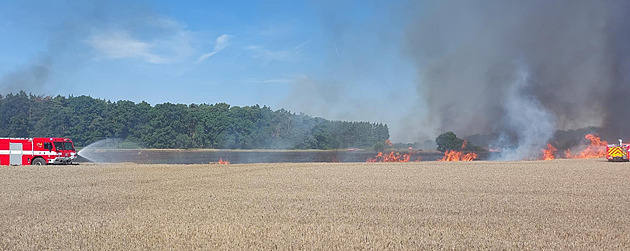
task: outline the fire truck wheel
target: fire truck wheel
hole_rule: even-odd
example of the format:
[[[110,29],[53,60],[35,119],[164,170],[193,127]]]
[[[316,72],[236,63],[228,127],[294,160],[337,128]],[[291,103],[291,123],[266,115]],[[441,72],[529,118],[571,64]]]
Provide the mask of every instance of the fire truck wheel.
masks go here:
[[[40,158],[36,158],[30,163],[33,165],[44,165],[46,164],[44,159]]]

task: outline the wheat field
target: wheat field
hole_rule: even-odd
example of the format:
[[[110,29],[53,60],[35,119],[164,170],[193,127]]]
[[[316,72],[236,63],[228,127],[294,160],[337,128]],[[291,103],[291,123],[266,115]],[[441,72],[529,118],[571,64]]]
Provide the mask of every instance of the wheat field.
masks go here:
[[[606,250],[630,249],[630,163],[610,163],[598,160],[569,160],[502,162],[335,163],[217,165],[154,165],[120,164],[34,167],[30,166],[0,167],[0,250],[156,250],[170,249],[181,250],[234,250],[307,249],[330,250],[365,249],[378,250],[459,249],[556,249],[572,250],[589,249]]]

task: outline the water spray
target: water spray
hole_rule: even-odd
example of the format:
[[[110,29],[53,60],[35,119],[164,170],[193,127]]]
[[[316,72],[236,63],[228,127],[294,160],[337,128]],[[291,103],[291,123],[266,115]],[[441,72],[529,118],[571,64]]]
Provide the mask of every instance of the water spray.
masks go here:
[[[107,154],[105,150],[110,149],[120,149],[120,143],[123,142],[123,139],[117,138],[109,138],[107,139],[100,140],[89,145],[81,149],[78,153],[78,155],[86,159],[91,162],[97,163],[116,162],[109,154]]]

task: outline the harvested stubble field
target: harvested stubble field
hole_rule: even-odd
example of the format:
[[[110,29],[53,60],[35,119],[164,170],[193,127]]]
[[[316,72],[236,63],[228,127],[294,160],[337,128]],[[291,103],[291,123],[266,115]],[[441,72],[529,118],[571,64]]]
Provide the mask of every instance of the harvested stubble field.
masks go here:
[[[166,249],[188,250],[193,249],[227,250],[242,249],[376,249],[603,249],[630,249],[630,163],[609,163],[600,159],[508,162],[489,162],[349,163],[213,165],[148,165],[126,164],[36,167],[0,167],[0,250],[52,249],[57,250],[80,249],[95,250]]]

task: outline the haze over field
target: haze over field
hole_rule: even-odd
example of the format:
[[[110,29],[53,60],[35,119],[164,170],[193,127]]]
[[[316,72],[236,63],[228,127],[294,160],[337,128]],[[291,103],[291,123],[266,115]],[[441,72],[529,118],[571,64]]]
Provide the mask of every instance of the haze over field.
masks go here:
[[[626,136],[630,125],[626,111],[630,103],[629,63],[628,2],[620,0],[600,1],[398,1],[362,2],[314,1],[308,2],[182,1],[111,1],[101,2],[67,1],[62,4],[45,1],[6,1],[0,5],[5,12],[0,19],[0,51],[0,94],[22,90],[36,94],[89,95],[99,98],[150,102],[207,103],[226,102],[233,105],[260,104],[332,119],[373,121],[387,123],[394,141],[424,141],[450,130],[461,136],[492,133],[499,135],[496,145],[507,150],[504,159],[520,159],[539,152],[557,129],[573,129],[588,126],[601,126],[608,140]]]

